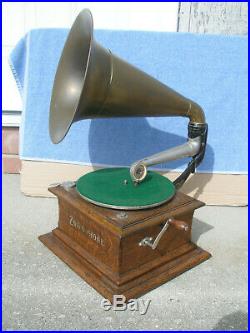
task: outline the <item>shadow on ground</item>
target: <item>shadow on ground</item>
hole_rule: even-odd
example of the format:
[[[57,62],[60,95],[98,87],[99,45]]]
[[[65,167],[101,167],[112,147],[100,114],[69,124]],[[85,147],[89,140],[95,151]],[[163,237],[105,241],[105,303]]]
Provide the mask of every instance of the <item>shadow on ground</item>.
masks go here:
[[[212,330],[213,331],[247,331],[248,329],[248,314],[241,311],[237,311],[237,312],[232,313],[221,318],[220,320]]]
[[[192,231],[192,241],[196,244],[199,239],[201,235],[209,231],[214,228],[213,226],[204,222],[199,220],[200,219],[193,218]]]

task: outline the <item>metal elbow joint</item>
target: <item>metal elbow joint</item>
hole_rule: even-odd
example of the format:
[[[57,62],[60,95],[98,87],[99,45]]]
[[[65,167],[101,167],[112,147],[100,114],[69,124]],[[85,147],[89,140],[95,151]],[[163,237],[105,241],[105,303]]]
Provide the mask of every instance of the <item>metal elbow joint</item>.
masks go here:
[[[205,115],[203,110],[197,103],[193,102],[191,102],[189,106],[189,107],[187,114],[188,118],[189,116],[190,122],[190,123],[195,124],[205,124],[206,122]]]
[[[195,172],[196,167],[200,164],[204,157],[206,146],[208,126],[206,122],[205,115],[201,107],[196,103],[190,102],[188,111],[185,115],[189,118],[188,131],[188,141],[184,144],[159,153],[145,158],[132,164],[130,168],[130,173],[131,177],[135,184],[142,182],[146,178],[147,172],[147,166],[153,165],[186,157],[192,157],[192,159],[188,166],[185,170],[174,182],[177,189],[181,187],[186,180],[190,174]]]

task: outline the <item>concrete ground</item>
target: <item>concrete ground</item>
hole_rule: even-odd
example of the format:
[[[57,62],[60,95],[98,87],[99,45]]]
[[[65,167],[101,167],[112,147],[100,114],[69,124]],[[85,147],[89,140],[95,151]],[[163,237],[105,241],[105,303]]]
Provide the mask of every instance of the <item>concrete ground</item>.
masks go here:
[[[3,180],[3,330],[190,330],[247,330],[247,208],[217,207],[205,207],[196,211],[193,229],[193,239],[202,247],[212,253],[213,257],[209,260],[145,295],[140,300],[152,300],[148,310],[144,316],[137,311],[104,311],[100,305],[103,298],[37,240],[37,236],[50,231],[57,225],[57,199],[36,198],[26,197],[19,192],[19,175],[4,175]]]

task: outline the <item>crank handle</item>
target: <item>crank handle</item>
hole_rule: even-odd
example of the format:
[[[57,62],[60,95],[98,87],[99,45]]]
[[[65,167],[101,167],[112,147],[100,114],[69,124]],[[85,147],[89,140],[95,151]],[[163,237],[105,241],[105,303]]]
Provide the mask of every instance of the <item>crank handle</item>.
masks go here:
[[[139,242],[139,246],[148,246],[155,250],[163,235],[169,227],[171,225],[175,227],[178,230],[186,232],[189,230],[189,225],[185,222],[180,220],[176,220],[172,218],[169,218],[166,222],[161,230],[153,242],[153,237],[146,237]]]

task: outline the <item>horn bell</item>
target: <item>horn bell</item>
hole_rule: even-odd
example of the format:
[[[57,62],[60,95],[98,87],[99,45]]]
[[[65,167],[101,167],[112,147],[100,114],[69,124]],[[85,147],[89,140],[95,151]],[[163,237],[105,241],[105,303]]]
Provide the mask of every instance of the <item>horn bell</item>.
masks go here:
[[[50,137],[53,143],[59,143],[66,135],[72,123],[85,118],[92,118],[92,110],[98,110],[103,102],[109,81],[110,71],[110,52],[97,43],[93,39],[93,20],[91,12],[85,8],[77,17],[70,31],[66,41],[60,58],[55,77],[50,105],[49,126]],[[98,66],[99,62],[102,66]]]
[[[93,37],[93,20],[90,10],[84,9],[77,17],[69,33],[60,59],[55,77],[50,106],[49,127],[50,136],[53,143],[59,143],[65,136],[73,123],[82,119],[111,117],[180,116],[189,117],[190,123],[199,124],[205,124],[205,117],[203,111],[198,104],[186,98],[167,86],[116,56],[96,42]]]

